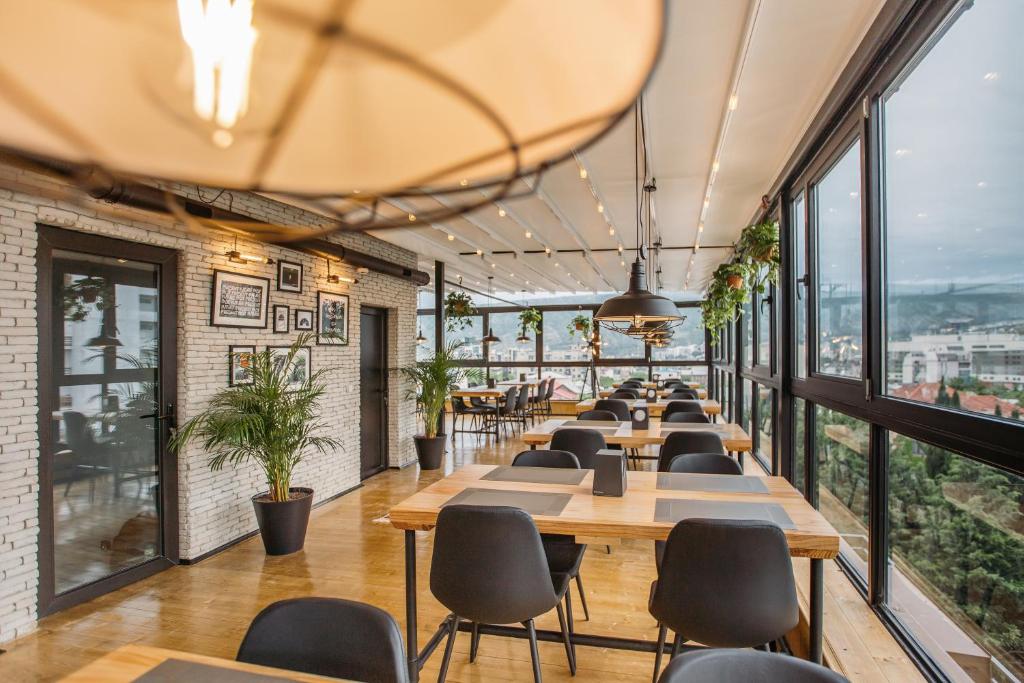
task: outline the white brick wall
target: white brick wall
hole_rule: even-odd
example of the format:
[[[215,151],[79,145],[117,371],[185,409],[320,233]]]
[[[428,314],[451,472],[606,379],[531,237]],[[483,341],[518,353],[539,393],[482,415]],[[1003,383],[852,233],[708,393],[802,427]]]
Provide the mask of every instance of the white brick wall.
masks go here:
[[[0,643],[34,629],[37,597],[38,473],[36,277],[36,222],[175,249],[179,253],[178,294],[178,418],[183,421],[196,413],[227,380],[226,353],[231,344],[287,345],[298,333],[209,327],[212,270],[217,269],[261,275],[271,280],[270,305],[283,304],[295,308],[315,309],[317,289],[350,295],[349,346],[313,346],[313,368],[334,367],[322,411],[345,449],[325,455],[312,455],[297,468],[292,485],[314,487],[318,501],[359,484],[359,311],[362,304],[389,308],[389,363],[394,368],[415,360],[416,290],[413,284],[374,272],[358,275],[357,285],[327,285],[325,261],[282,248],[239,242],[240,250],[303,264],[305,285],[301,294],[276,291],[276,266],[231,264],[221,255],[233,245],[233,238],[191,233],[166,218],[128,210],[113,220],[99,210],[104,204],[76,204],[0,189]],[[255,466],[211,472],[202,449],[194,446],[178,456],[180,546],[181,558],[195,558],[257,528],[249,498],[266,484]],[[179,186],[177,191],[253,217],[272,222],[315,227],[325,224],[323,217],[257,195],[211,191]],[[415,414],[399,375],[390,376],[389,453],[391,466],[403,466],[414,461]],[[416,254],[367,235],[346,233],[329,238],[348,247],[415,268]],[[0,186],[52,186],[51,182],[0,165]],[[332,267],[332,271],[355,276],[354,269]]]

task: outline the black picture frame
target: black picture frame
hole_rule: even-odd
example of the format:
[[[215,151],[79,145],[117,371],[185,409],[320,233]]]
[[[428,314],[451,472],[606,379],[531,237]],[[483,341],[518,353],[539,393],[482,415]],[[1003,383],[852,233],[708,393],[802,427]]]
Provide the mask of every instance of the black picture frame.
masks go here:
[[[315,312],[310,309],[296,309],[295,314],[294,329],[301,332],[304,331],[313,332],[315,325]]]
[[[304,374],[293,377],[287,386],[287,391],[293,391],[311,376],[312,372],[312,347],[308,346],[303,346],[298,349],[294,361],[297,366],[301,365]],[[271,357],[271,362],[274,363],[281,359],[283,360],[291,350],[291,346],[276,346],[272,345],[267,347]]]
[[[230,345],[228,348],[228,382],[229,386],[236,386],[252,384],[254,381],[250,373],[247,380],[238,378],[239,371],[245,369],[239,366],[243,360],[244,354],[256,355],[256,345]]]
[[[270,278],[214,269],[211,289],[210,326],[255,329],[266,329],[268,322]],[[238,291],[237,295],[245,295],[247,289],[251,297],[252,289],[257,287],[259,295],[258,308],[254,315],[249,311],[241,310],[247,305],[251,308],[252,302],[227,302],[225,289],[226,285],[233,285]],[[232,303],[226,311],[225,303]]]
[[[330,292],[318,291],[317,296],[316,332],[318,345],[334,345],[347,346],[349,342],[349,319],[350,299],[347,295]]]
[[[290,306],[278,304],[273,306],[273,333],[286,333],[290,332]]]
[[[289,292],[301,293],[303,289],[304,273],[302,264],[283,260],[279,260],[277,272],[277,290]]]

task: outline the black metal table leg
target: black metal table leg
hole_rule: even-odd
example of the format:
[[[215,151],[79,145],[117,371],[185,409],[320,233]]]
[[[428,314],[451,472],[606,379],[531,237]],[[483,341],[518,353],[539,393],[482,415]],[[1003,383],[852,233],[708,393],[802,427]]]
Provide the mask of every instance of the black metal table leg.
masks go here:
[[[813,663],[822,664],[823,640],[823,610],[824,570],[823,559],[812,559],[810,561],[810,605],[809,628],[809,658]]]
[[[410,683],[416,683],[419,679],[418,645],[417,640],[417,613],[416,590],[416,547],[415,530],[405,530],[406,607],[407,633],[406,637],[408,670]]]

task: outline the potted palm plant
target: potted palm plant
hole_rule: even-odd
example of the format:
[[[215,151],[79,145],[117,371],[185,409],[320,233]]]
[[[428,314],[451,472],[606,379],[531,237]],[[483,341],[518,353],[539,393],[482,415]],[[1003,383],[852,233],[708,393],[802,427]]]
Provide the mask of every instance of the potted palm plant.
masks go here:
[[[307,353],[312,334],[304,333],[297,338],[284,356],[273,355],[270,349],[252,355],[250,361],[251,383],[226,387],[214,395],[205,409],[185,423],[171,441],[171,447],[178,452],[194,439],[200,440],[209,454],[211,470],[220,470],[226,463],[241,465],[254,460],[265,473],[268,489],[251,497],[266,552],[271,555],[289,554],[302,549],[313,498],[313,489],[291,486],[293,470],[311,450],[325,453],[342,445],[333,438],[320,435],[328,425],[319,418],[319,401],[326,389],[323,379],[330,367],[311,373],[305,371],[306,365],[298,362],[300,354]]]
[[[424,420],[424,432],[414,437],[420,467],[425,470],[433,470],[441,467],[444,451],[444,434],[438,435],[439,420],[444,410],[449,391],[466,378],[479,380],[479,370],[462,367],[458,363],[458,350],[462,346],[461,342],[453,341],[440,349],[430,358],[399,369],[403,376],[413,384],[409,392],[410,396],[415,398],[421,406]]]

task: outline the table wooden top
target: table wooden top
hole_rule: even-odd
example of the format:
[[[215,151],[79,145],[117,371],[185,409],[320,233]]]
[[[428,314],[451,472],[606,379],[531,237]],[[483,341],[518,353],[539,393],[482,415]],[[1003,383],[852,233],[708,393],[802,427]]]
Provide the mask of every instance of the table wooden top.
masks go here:
[[[468,465],[415,494],[390,510],[389,518],[392,525],[402,530],[428,530],[434,527],[441,508],[454,496],[469,488],[571,494],[571,499],[558,516],[532,515],[540,532],[589,537],[665,540],[675,524],[655,520],[656,499],[670,499],[733,502],[772,503],[781,505],[796,527],[784,530],[793,556],[832,559],[839,553],[839,533],[782,477],[764,477],[768,493],[732,493],[657,489],[657,472],[628,471],[627,493],[621,497],[593,496],[591,470],[578,485],[532,483],[486,480],[481,478],[496,467],[489,465]]]
[[[467,398],[471,397],[484,398],[492,398],[503,397],[506,393],[507,389],[491,388],[482,385],[478,386],[468,387],[464,389],[452,390],[451,396]]]
[[[497,385],[506,387],[513,386],[519,386],[526,385],[531,388],[535,388],[539,385],[539,380],[535,380],[518,381],[510,380],[504,381],[500,381],[496,382]]]
[[[738,424],[721,422],[710,424],[680,423],[661,424],[652,422],[647,430],[634,430],[630,422],[585,421],[569,419],[552,419],[533,427],[521,435],[521,440],[530,445],[542,445],[550,442],[554,431],[563,427],[584,427],[596,429],[602,433],[606,443],[634,447],[663,444],[671,431],[712,431],[719,434],[727,450],[733,452],[748,451],[752,450],[752,439]]]
[[[293,671],[237,662],[225,659],[159,648],[135,645],[126,645],[96,660],[61,680],[78,683],[113,683],[133,681],[168,660],[175,660],[261,675],[279,677],[284,680],[310,682],[325,681],[338,681],[339,679],[324,677]]]
[[[660,417],[670,402],[666,400],[660,400],[653,402],[649,402],[643,399],[618,399],[625,401],[630,410],[636,407],[644,407],[649,410],[649,414],[653,417]],[[705,399],[699,401],[704,412],[709,415],[720,415],[722,411],[719,402]],[[593,398],[576,403],[576,410],[577,414],[593,409],[596,402]]]
[[[698,387],[691,387],[696,389],[699,399],[706,399],[708,395],[706,389]],[[658,396],[662,398],[666,397],[673,392],[671,389],[658,389]],[[613,390],[608,390],[599,390],[598,395],[602,398],[608,398],[613,392]]]

